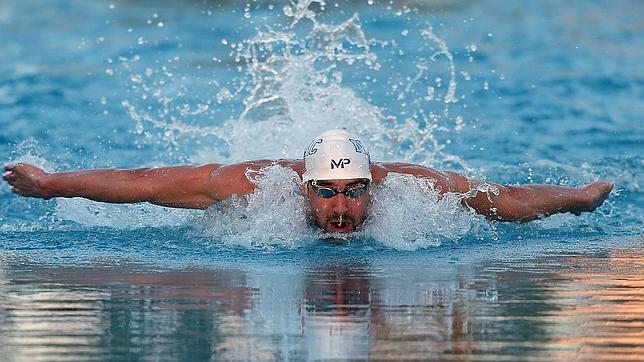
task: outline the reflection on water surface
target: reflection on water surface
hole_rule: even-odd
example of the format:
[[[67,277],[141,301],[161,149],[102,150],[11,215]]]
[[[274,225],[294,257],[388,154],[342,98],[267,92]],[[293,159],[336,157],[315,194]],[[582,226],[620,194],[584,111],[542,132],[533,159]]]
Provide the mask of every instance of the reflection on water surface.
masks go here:
[[[6,361],[103,358],[151,359],[163,355],[172,360],[217,359],[259,359],[356,358],[368,356],[374,359],[404,358],[437,359],[514,360],[518,357],[539,360],[605,359],[640,360],[644,357],[644,283],[641,278],[644,261],[644,248],[616,250],[593,255],[552,255],[539,259],[517,261],[497,260],[474,262],[465,264],[428,262],[423,269],[422,262],[370,261],[310,263],[299,270],[258,270],[239,268],[188,268],[168,270],[148,265],[131,265],[118,267],[42,266],[8,261],[2,267],[0,278],[0,358]]]

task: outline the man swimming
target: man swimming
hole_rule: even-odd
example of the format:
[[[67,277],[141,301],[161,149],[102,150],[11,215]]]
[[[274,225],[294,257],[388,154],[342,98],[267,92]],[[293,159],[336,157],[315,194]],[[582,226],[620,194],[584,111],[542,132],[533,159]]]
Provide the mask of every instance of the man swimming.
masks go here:
[[[467,178],[455,172],[437,170],[414,164],[390,162],[371,162],[366,145],[357,137],[344,130],[330,130],[315,138],[305,150],[302,160],[258,160],[229,165],[211,164],[199,166],[181,166],[125,170],[103,169],[56,173],[48,173],[37,167],[24,163],[6,164],[3,179],[8,182],[13,192],[23,196],[49,199],[55,197],[81,197],[101,202],[118,203],[147,202],[158,205],[181,208],[205,209],[234,195],[248,195],[257,188],[250,175],[272,165],[279,165],[290,168],[301,177],[302,191],[309,201],[311,214],[319,226],[330,232],[350,232],[360,226],[368,214],[372,186],[379,183],[390,173],[408,174],[416,177],[429,179],[440,194],[457,193],[462,194],[462,204],[493,220],[526,222],[558,213],[578,213],[596,210],[606,199],[614,186],[611,182],[597,181],[581,188],[573,188],[551,185],[506,186]]]

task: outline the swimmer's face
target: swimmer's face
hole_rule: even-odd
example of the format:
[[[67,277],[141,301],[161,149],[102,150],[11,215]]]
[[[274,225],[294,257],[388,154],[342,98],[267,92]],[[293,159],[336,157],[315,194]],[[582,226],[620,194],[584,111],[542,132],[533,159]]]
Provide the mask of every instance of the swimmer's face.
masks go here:
[[[330,232],[339,232],[344,233],[352,231],[363,222],[367,214],[367,210],[370,198],[369,191],[369,181],[365,179],[349,179],[347,180],[320,180],[315,182],[311,181],[306,184],[305,188],[305,192],[308,197],[312,213],[319,226]]]

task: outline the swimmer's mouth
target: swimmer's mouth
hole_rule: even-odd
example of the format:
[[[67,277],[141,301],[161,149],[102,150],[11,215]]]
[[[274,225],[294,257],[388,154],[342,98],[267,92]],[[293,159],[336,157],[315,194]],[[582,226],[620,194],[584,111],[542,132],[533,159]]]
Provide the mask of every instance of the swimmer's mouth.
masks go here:
[[[339,217],[338,219],[330,221],[328,224],[329,225],[328,230],[334,232],[349,232],[353,230],[353,222],[342,217]]]

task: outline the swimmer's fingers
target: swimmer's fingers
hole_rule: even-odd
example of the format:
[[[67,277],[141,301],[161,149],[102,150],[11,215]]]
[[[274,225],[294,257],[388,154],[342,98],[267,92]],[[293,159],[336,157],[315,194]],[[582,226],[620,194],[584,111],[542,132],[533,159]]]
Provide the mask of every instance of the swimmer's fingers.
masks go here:
[[[20,164],[9,164],[5,165],[4,170],[5,172],[2,179],[10,183],[15,182],[15,181],[18,176],[20,170],[19,165]]]
[[[11,192],[24,197],[33,197],[37,198],[50,199],[43,196],[42,193],[32,187],[28,184],[20,183],[11,183],[10,181],[11,189],[10,187]]]
[[[26,163],[19,163],[15,164],[9,164],[5,166],[5,170],[10,174],[14,174],[18,179],[23,178],[36,178],[46,174],[47,173],[40,168]]]
[[[37,167],[27,163],[23,163],[19,162],[21,163],[10,163],[5,165],[4,167],[4,171],[7,172],[13,172],[17,173],[22,172],[28,172],[32,170],[39,170],[41,169]]]
[[[3,180],[4,180],[11,186],[16,186],[16,179],[15,175],[11,174],[6,174],[8,175],[3,176]]]
[[[15,180],[15,174],[12,172],[7,172],[9,173],[4,174],[2,178],[6,181],[10,183],[14,180]]]
[[[593,211],[597,208],[603,204],[603,203],[609,196],[614,187],[614,183],[606,181],[597,181],[588,185],[584,188],[589,198],[587,207],[585,211]]]
[[[37,195],[33,195],[26,191],[18,187],[14,186],[11,189],[12,192],[21,196],[26,197],[41,197]],[[46,197],[45,199],[47,199]]]
[[[11,180],[14,179],[15,181],[15,176],[14,172],[15,166],[14,164],[6,164],[4,168],[5,173],[3,176],[3,180],[7,181],[7,182],[11,183]]]
[[[40,184],[40,180],[47,174],[41,169],[32,165],[24,163],[18,163],[16,164],[6,165],[5,170],[9,171],[3,176],[3,180],[7,181],[12,188],[11,191],[22,196],[42,198],[44,197]]]

